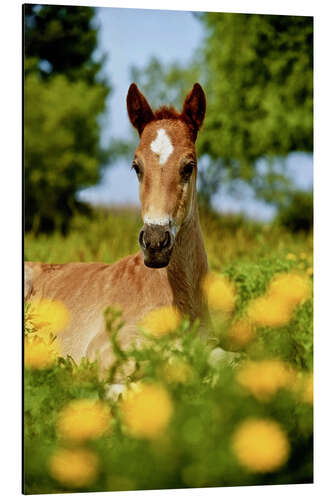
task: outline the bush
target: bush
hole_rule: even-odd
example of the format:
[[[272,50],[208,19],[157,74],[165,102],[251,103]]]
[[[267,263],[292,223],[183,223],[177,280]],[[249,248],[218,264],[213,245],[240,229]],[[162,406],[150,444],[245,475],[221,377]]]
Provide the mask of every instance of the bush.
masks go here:
[[[313,196],[312,192],[296,191],[290,196],[288,203],[280,207],[276,220],[281,225],[292,232],[309,231],[313,229]]]

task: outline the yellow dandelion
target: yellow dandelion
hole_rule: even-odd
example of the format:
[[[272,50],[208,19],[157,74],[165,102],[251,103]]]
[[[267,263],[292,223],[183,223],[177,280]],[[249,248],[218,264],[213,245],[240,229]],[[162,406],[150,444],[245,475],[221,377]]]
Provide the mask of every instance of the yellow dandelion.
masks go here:
[[[300,258],[303,260],[307,259],[307,254],[305,252],[301,252],[300,254]]]
[[[172,306],[165,306],[148,312],[141,322],[140,325],[142,329],[150,335],[156,337],[161,337],[174,331],[177,329],[181,321],[181,316],[177,308]]]
[[[242,347],[249,343],[253,339],[255,334],[253,326],[250,321],[246,318],[242,318],[232,323],[228,333],[228,339],[227,339],[229,343],[236,348],[238,347]]]
[[[279,327],[289,322],[292,316],[292,309],[288,303],[284,300],[279,300],[278,298],[269,296],[263,296],[255,299],[250,303],[247,312],[249,319],[258,326],[262,326]]]
[[[296,261],[297,259],[296,255],[292,253],[288,253],[287,255],[287,259],[292,261]]]
[[[242,365],[237,374],[237,379],[238,383],[256,397],[258,400],[265,401],[275,394],[280,388],[287,388],[294,382],[295,376],[290,367],[281,361],[277,360],[264,360],[262,361],[247,361]]]
[[[65,439],[78,442],[84,440],[97,438],[103,435],[109,430],[111,421],[111,416],[109,408],[106,404],[101,401],[92,399],[81,399],[77,400],[73,400],[61,410],[57,424],[57,429],[60,436]]]
[[[97,477],[99,463],[97,455],[92,451],[82,448],[78,448],[74,449],[58,449],[51,457],[49,461],[49,472],[52,477],[62,484],[68,487],[81,488],[89,485],[94,482]]]
[[[205,277],[202,284],[203,291],[205,296],[207,300],[208,306],[212,311],[222,312],[226,314],[232,313],[235,307],[235,303],[236,295],[235,288],[231,282],[226,278],[212,273],[208,273]]]
[[[26,368],[35,369],[41,370],[50,368],[56,364],[57,358],[59,354],[59,349],[56,339],[51,343],[41,338],[35,336],[30,338],[26,337],[25,340],[25,347],[24,351],[25,365]]]
[[[292,307],[294,307],[298,305],[309,298],[311,289],[308,277],[302,274],[290,273],[281,273],[272,279],[268,289],[268,295],[284,301]]]
[[[308,276],[313,276],[313,267],[308,267],[310,268],[307,268],[306,272]]]
[[[250,304],[247,311],[249,319],[259,326],[270,326],[275,327],[284,325],[290,321],[294,308],[309,298],[311,290],[308,277],[304,275],[293,273],[281,273],[273,278],[270,283],[266,295],[253,300]]]
[[[251,471],[259,473],[265,473],[273,471],[285,464],[289,454],[290,446],[286,435],[277,422],[269,419],[262,419],[250,418],[242,422],[232,437],[232,449],[240,464]]]
[[[135,437],[153,439],[159,436],[166,428],[169,422],[173,412],[173,407],[171,399],[166,389],[159,385],[155,384],[142,383],[132,391],[130,388],[121,404],[122,418],[128,433]]]
[[[44,338],[49,337],[50,333],[55,334],[63,330],[68,325],[70,318],[70,313],[66,306],[62,302],[44,298],[46,299],[35,299],[30,302],[29,316],[32,323],[36,329],[36,335]]]
[[[190,365],[184,361],[175,358],[171,358],[168,362],[163,365],[161,369],[161,374],[164,379],[169,383],[186,383],[192,379],[193,375],[193,371]]]

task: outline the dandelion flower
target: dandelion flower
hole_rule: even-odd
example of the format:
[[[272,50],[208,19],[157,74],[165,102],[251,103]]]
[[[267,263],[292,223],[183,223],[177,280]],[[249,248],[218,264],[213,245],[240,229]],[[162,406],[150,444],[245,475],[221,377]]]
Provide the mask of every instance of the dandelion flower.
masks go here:
[[[238,383],[252,394],[259,400],[264,401],[268,400],[272,396],[280,389],[289,387],[294,380],[294,373],[286,364],[278,360],[264,360],[262,361],[247,361],[242,365],[237,374],[237,379]]]
[[[25,351],[24,349],[25,367],[32,369],[37,369],[41,370],[50,368],[56,364],[57,358],[59,354],[59,349],[56,340],[51,343],[41,338],[35,336],[30,338],[26,337],[25,340]]]
[[[36,335],[43,338],[49,337],[50,333],[55,334],[63,330],[68,325],[70,318],[70,313],[66,306],[61,302],[46,298],[44,299],[35,299],[30,302],[29,317],[31,318],[31,322],[37,330]]]
[[[293,308],[309,298],[310,294],[310,288],[309,279],[305,275],[293,273],[282,273],[275,277],[274,277],[269,286],[268,291],[268,295],[284,301]]]
[[[235,300],[236,296],[235,289],[232,283],[226,278],[212,273],[208,273],[205,277],[202,284],[203,291],[205,296],[207,300],[208,306],[211,310],[228,314],[232,313],[235,307]]]
[[[60,436],[65,439],[78,442],[84,440],[98,438],[107,432],[110,428],[111,416],[109,408],[106,404],[101,401],[92,399],[79,399],[72,401],[63,408],[60,413],[57,425],[57,429]]]
[[[259,473],[267,473],[275,470],[281,467],[286,461],[288,457],[290,448],[288,440],[284,432],[278,423],[269,419],[264,419],[250,418],[242,422],[232,437],[232,449],[240,464],[251,471]]]
[[[301,252],[300,254],[300,258],[303,260],[305,260],[307,258],[307,254],[305,252]]]
[[[93,452],[83,448],[77,448],[75,449],[58,449],[51,457],[49,463],[49,470],[52,477],[62,484],[68,487],[80,488],[91,484],[96,479],[98,470],[98,456]]]
[[[153,439],[161,435],[167,426],[172,415],[173,411],[173,407],[171,399],[166,389],[159,385],[155,384],[142,383],[133,390],[129,390],[121,404],[122,417],[128,433],[135,437]]]
[[[269,285],[266,295],[253,300],[250,304],[247,311],[249,319],[259,326],[267,326],[276,327],[284,325],[290,321],[294,308],[310,297],[310,289],[309,280],[306,276],[294,273],[282,273],[273,278]]]
[[[287,255],[287,259],[292,261],[296,261],[297,259],[296,255],[292,253],[288,253]]]
[[[228,333],[228,342],[230,342],[232,346],[237,347],[242,347],[249,343],[254,337],[255,332],[253,326],[250,321],[246,318],[241,318],[234,322],[231,326]]]
[[[184,361],[177,359],[171,358],[168,362],[164,364],[161,370],[161,374],[164,379],[169,383],[187,383],[193,376],[193,371],[190,365]]]
[[[161,337],[174,331],[177,329],[181,321],[181,316],[177,308],[170,306],[165,306],[148,312],[139,325],[150,335],[156,337]]]
[[[292,309],[288,303],[284,300],[281,300],[276,297],[268,296],[263,296],[255,299],[250,303],[247,312],[249,319],[254,323],[259,326],[279,327],[289,322],[292,316]]]

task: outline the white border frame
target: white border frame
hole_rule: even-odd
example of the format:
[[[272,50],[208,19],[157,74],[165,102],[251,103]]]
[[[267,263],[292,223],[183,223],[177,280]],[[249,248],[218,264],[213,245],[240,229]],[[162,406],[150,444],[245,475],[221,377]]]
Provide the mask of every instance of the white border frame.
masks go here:
[[[333,86],[331,49],[333,45],[331,7],[329,2],[322,0],[269,0],[157,0],[95,1],[46,0],[46,4],[83,5],[101,7],[120,7],[231,12],[296,15],[314,15],[315,19],[315,196],[315,452],[315,485],[302,485],[193,489],[112,493],[112,498],[144,499],[163,498],[171,494],[175,499],[200,498],[243,498],[259,500],[268,496],[273,499],[300,497],[304,499],[327,498],[332,490],[332,458],[333,442],[332,437],[333,407],[331,395],[333,336],[331,311],[332,255],[332,209],[330,205],[332,185],[332,92]],[[5,154],[2,161],[3,185],[1,200],[2,228],[1,260],[4,273],[1,290],[2,317],[1,334],[2,343],[1,370],[2,391],[1,428],[3,437],[1,463],[2,480],[1,491],[5,498],[16,498],[21,496],[21,357],[21,234],[21,72],[21,23],[22,1],[8,0],[1,7],[1,28],[2,68],[6,68],[2,74],[1,87],[2,150]],[[98,498],[104,493],[91,493],[88,497],[84,494],[76,494],[75,498]],[[54,498],[60,495],[46,495],[40,498]]]

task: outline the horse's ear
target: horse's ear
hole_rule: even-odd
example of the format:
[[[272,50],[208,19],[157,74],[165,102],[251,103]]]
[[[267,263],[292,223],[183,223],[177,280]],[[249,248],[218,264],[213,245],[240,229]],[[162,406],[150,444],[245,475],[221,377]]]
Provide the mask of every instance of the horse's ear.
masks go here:
[[[182,113],[183,116],[189,125],[193,133],[195,139],[196,139],[197,133],[201,126],[204,120],[206,108],[206,100],[204,91],[199,83],[195,83],[191,91],[187,95],[184,102]]]
[[[143,94],[139,90],[136,84],[132,83],[129,88],[127,96],[127,105],[128,115],[131,122],[133,126],[137,129],[140,137],[142,133],[144,128],[148,123],[154,119],[154,115],[149,104]]]

